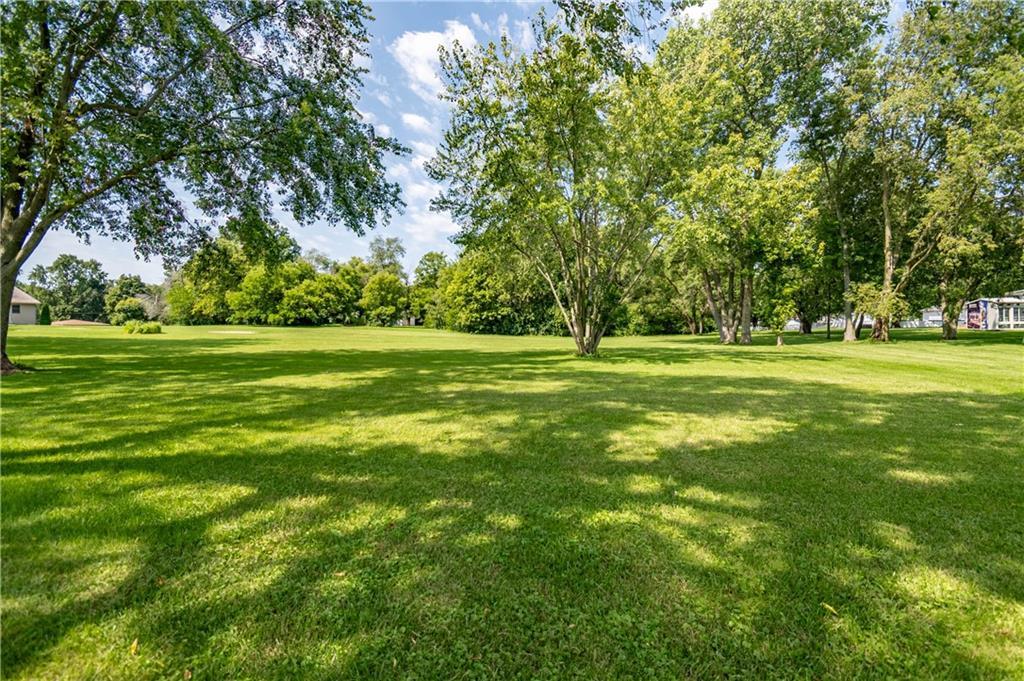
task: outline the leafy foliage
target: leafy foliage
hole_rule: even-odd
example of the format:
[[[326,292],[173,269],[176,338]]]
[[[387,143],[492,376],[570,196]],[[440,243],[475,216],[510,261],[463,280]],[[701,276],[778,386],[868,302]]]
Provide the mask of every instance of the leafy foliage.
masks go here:
[[[407,305],[407,290],[405,285],[398,275],[388,270],[382,270],[371,276],[364,287],[359,304],[365,315],[367,323],[377,326],[391,326],[404,315]]]
[[[61,254],[49,266],[37,265],[30,274],[29,280],[35,291],[40,294],[41,301],[49,304],[52,316],[55,320],[76,319],[91,321],[100,321],[106,319],[105,306],[105,295],[109,279],[97,260],[83,260],[74,255]]]
[[[124,332],[131,334],[149,335],[162,333],[162,328],[160,323],[155,321],[133,320],[129,320],[124,323],[123,328]]]
[[[141,299],[133,297],[121,299],[115,306],[109,317],[110,323],[114,325],[123,325],[129,321],[145,321],[148,317],[145,305]]]

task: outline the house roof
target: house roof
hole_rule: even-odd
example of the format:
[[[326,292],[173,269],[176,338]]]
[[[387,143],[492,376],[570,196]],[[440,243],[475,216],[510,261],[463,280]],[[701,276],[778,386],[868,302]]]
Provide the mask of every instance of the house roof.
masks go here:
[[[11,304],[23,304],[28,305],[32,304],[40,306],[41,302],[17,287],[14,287]]]

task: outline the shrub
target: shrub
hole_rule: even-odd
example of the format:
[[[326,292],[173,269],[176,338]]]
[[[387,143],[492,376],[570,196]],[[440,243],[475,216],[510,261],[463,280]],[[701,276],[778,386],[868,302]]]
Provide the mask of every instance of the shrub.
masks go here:
[[[143,301],[135,297],[129,297],[121,300],[116,303],[113,310],[110,315],[110,323],[114,325],[122,325],[129,321],[142,320],[147,320],[146,308]]]
[[[39,314],[36,322],[40,325],[51,325],[51,315],[49,305],[43,302],[39,310]]]
[[[124,332],[132,334],[158,334],[162,333],[161,323],[153,321],[130,320],[124,323]]]

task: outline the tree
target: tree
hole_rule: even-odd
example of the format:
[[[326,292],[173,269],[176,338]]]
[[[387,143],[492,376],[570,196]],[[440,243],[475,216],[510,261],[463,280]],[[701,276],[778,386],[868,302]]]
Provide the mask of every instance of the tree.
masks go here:
[[[616,79],[604,56],[595,52],[592,32],[585,24],[573,32],[541,21],[537,31],[538,48],[528,55],[519,55],[507,40],[470,53],[456,45],[441,58],[448,84],[446,97],[452,104],[451,122],[438,154],[427,167],[432,177],[449,185],[433,206],[450,212],[463,228],[457,238],[463,244],[486,243],[488,248],[507,247],[521,255],[547,283],[580,355],[594,355],[616,307],[627,299],[661,241],[654,228],[661,208],[659,192],[663,140],[656,89],[646,86],[646,69],[639,68],[626,77]]]
[[[428,288],[436,288],[440,274],[450,263],[446,255],[437,251],[431,251],[424,254],[417,265],[414,272],[414,285],[421,286]]]
[[[49,267],[36,266],[30,274],[30,282],[43,294],[43,301],[49,304],[52,316],[57,320],[76,319],[91,321],[99,321],[105,319],[104,300],[108,279],[99,262],[95,260],[83,260],[71,254],[62,254],[57,257]]]
[[[882,235],[881,283],[865,284],[858,288],[858,296],[873,303],[877,312],[872,336],[879,341],[889,341],[889,327],[907,307],[905,295],[912,283],[914,273],[925,264],[947,237],[958,234],[991,204],[1003,203],[1019,191],[1021,147],[1019,94],[1021,90],[1020,26],[1024,23],[1024,8],[1018,4],[954,3],[946,5],[927,3],[912,7],[902,18],[898,33],[878,57],[876,70],[862,93],[868,103],[852,134],[853,142],[870,155],[879,197],[877,209]]]
[[[871,247],[873,241],[874,217],[865,207],[865,174],[868,170],[865,153],[851,144],[850,135],[865,103],[859,92],[864,73],[871,71],[876,38],[885,29],[885,20],[890,8],[887,0],[823,1],[810,3],[792,3],[789,7],[808,15],[799,25],[802,31],[791,90],[795,105],[792,109],[792,123],[796,131],[796,148],[801,156],[820,170],[820,203],[827,211],[827,218],[819,220],[820,237],[831,249],[814,273],[804,277],[803,289],[797,292],[797,313],[801,318],[802,331],[809,331],[806,320],[832,314],[831,291],[833,269],[839,278],[835,285],[841,295],[845,342],[857,340],[859,324],[850,294],[852,283],[859,278],[858,262],[863,258],[857,246]]]
[[[370,242],[370,254],[367,262],[374,272],[390,272],[405,280],[405,275],[401,263],[406,251],[400,240],[396,237],[387,237],[377,236]]]
[[[794,174],[775,169],[792,106],[791,81],[801,36],[802,13],[786,4],[737,1],[720,5],[710,18],[696,25],[687,22],[670,32],[658,52],[657,73],[674,112],[670,159],[676,168],[669,186],[673,209],[669,223],[684,247],[681,251],[690,268],[699,272],[721,343],[750,343],[755,278],[767,244],[775,240],[802,203],[803,185]]]
[[[325,253],[315,248],[311,248],[306,250],[302,255],[302,259],[309,263],[317,272],[324,273],[329,273],[333,271],[338,264]]]
[[[107,290],[104,300],[104,307],[107,317],[110,318],[113,314],[117,305],[123,300],[130,298],[137,298],[142,295],[149,293],[149,288],[138,275],[122,275],[117,279],[111,283]]]
[[[44,303],[40,306],[39,315],[37,322],[40,325],[51,325],[52,321],[51,317],[50,308],[48,304]]]
[[[364,288],[359,304],[363,310],[368,323],[379,326],[390,326],[400,319],[405,311],[407,303],[406,294],[406,286],[396,274],[390,271],[379,271],[371,277]]]
[[[273,267],[263,264],[257,265],[248,271],[237,289],[226,293],[226,299],[231,311],[229,319],[232,323],[280,325],[286,323],[286,317],[282,313],[282,304],[285,296],[285,292],[316,276],[314,268],[304,261],[292,261]]]
[[[290,325],[295,324],[308,324],[317,325],[335,322],[347,322],[355,317],[358,298],[355,290],[339,275],[325,274],[317,274],[314,278],[304,280],[295,286],[285,291],[278,311],[278,315],[282,323]]]
[[[549,333],[559,328],[558,313],[549,288],[533,267],[520,256],[490,249],[466,249],[452,266],[442,271],[439,277],[436,304],[428,321],[432,325],[463,332],[517,335],[535,333]]]
[[[386,180],[382,155],[403,150],[394,140],[376,136],[370,126],[362,123],[354,105],[366,50],[368,9],[357,0],[327,0],[315,3],[206,1],[190,3],[20,2],[0,5],[0,89],[3,93],[0,115],[0,309],[3,371],[12,368],[7,355],[8,311],[17,274],[51,228],[58,226],[74,234],[104,233],[133,243],[138,256],[183,257],[207,229],[201,221],[188,220],[174,185],[184,185],[198,209],[210,216],[247,213],[264,216],[271,210],[271,187],[283,193],[283,204],[300,224],[321,220],[359,232],[387,218],[399,202],[397,185]]]
[[[123,325],[129,321],[143,321],[148,319],[145,306],[140,298],[133,297],[129,297],[119,300],[109,315],[110,323],[118,326]]]
[[[172,279],[168,297],[172,319],[179,323],[194,324],[225,323],[232,314],[226,295],[238,289],[247,273],[258,264],[272,270],[283,264],[296,261],[300,252],[298,244],[280,224],[249,214],[228,220],[220,230],[218,238],[203,243]]]
[[[413,284],[410,289],[409,298],[410,312],[412,316],[424,322],[429,318],[435,318],[438,293],[438,282],[442,272],[451,265],[445,254],[435,251],[431,251],[424,254],[415,268]]]

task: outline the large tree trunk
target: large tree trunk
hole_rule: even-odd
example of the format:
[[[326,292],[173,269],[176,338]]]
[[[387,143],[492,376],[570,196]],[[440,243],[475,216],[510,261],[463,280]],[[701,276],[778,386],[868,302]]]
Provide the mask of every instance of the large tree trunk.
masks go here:
[[[950,297],[948,291],[948,285],[945,279],[941,279],[939,284],[940,304],[940,310],[942,317],[942,340],[957,340],[958,324],[961,309],[966,301]]]
[[[802,315],[799,319],[800,323],[800,328],[799,333],[803,335],[807,335],[812,334],[813,330],[813,322],[810,318]]]
[[[947,318],[944,313],[942,324],[942,339],[949,341],[957,339],[958,329],[958,315],[951,320]]]
[[[891,304],[891,298],[893,294],[893,282],[895,267],[895,257],[892,227],[890,200],[890,185],[888,168],[883,166],[881,174],[882,184],[883,234],[883,269],[882,296],[887,306]],[[890,341],[889,330],[891,321],[886,314],[875,318],[872,334],[872,338],[878,341],[885,342]]]
[[[851,302],[844,302],[844,327],[843,342],[850,342],[858,340],[860,333],[860,321],[856,320]]]
[[[778,335],[777,333],[776,343],[777,347],[785,345],[784,344],[783,336],[780,332]]]
[[[872,339],[883,342],[888,342],[890,339],[890,320],[886,317],[881,316],[875,318],[872,329]]]
[[[0,373],[7,375],[15,369],[14,364],[10,361],[7,350],[10,314],[16,271],[11,267],[0,265],[0,316],[0,350],[3,354],[0,358]]]
[[[854,325],[854,333],[853,340],[859,340],[863,327],[864,315],[863,311],[857,315]],[[844,343],[845,341],[845,335],[844,337]]]
[[[742,279],[741,286],[741,315],[742,333],[740,341],[741,344],[749,345],[752,341],[751,332],[752,296],[752,288],[753,280],[752,276],[747,276]]]
[[[720,344],[735,344],[739,321],[735,306],[734,294],[731,276],[729,288],[724,291],[721,285],[720,278],[716,272],[714,279],[709,271],[703,270],[702,276],[706,297],[719,334]]]

